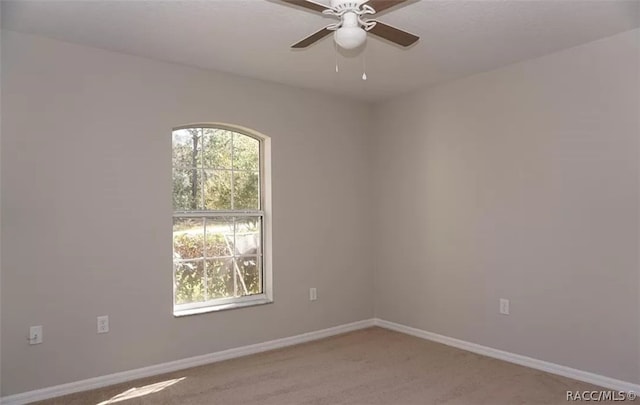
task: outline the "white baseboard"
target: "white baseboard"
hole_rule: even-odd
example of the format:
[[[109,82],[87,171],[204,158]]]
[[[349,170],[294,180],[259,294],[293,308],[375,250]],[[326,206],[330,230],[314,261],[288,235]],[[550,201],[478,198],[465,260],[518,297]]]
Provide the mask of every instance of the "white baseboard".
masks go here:
[[[640,393],[640,385],[560,365],[500,350],[422,330],[376,318],[375,325],[384,328],[425,339],[497,359],[562,376],[589,383],[613,390],[618,391],[632,391],[636,393]]]
[[[294,345],[373,326],[377,326],[458,348],[479,354],[596,385],[618,391],[633,391],[640,394],[640,385],[520,355],[457,339],[376,318],[347,324],[294,336],[184,359],[137,369],[26,392],[0,398],[0,405],[19,405],[69,394],[103,387],[138,379],[226,360]]]
[[[0,403],[4,405],[19,405],[83,391],[94,389],[138,379],[231,359],[285,347],[374,326],[374,319],[369,319],[293,336],[241,347],[151,366],[107,375],[26,392],[0,398]]]

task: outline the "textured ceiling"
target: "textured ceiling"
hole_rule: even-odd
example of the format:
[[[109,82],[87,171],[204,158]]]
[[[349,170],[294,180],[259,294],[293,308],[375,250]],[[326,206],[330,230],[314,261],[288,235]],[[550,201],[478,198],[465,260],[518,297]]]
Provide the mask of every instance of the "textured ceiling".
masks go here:
[[[358,55],[337,55],[330,36],[306,50],[290,50],[291,44],[331,22],[330,18],[273,0],[141,1],[2,1],[2,27],[9,29],[112,50],[324,91],[366,101],[378,101],[416,88],[446,81],[528,59],[635,28],[640,25],[640,0],[512,0],[480,1],[446,0],[442,1],[414,0],[408,6],[387,10],[379,15],[380,20],[421,36],[421,40],[411,48],[404,49],[374,38],[369,39],[365,49]],[[361,80],[363,65],[367,66],[368,81]],[[336,57],[341,71],[335,74]],[[330,0],[316,0],[328,4]]]

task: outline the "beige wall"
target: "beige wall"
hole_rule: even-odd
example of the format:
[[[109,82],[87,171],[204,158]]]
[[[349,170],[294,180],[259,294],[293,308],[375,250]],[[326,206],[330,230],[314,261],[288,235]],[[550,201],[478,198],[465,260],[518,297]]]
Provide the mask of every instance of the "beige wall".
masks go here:
[[[376,106],[377,132],[374,198],[377,203],[375,280],[377,317],[476,343],[640,384],[640,327],[638,250],[639,198],[639,42],[640,31],[636,30],[547,56],[447,84]],[[498,298],[511,299],[511,316],[498,314]]]
[[[321,94],[9,32],[2,32],[2,253],[2,396],[288,336],[373,317],[373,311],[367,191],[369,187],[367,132],[368,107]],[[223,122],[246,126],[272,138],[274,304],[176,319],[172,315],[171,196],[171,128],[193,122]],[[44,325],[44,344],[29,347],[26,340],[29,325]],[[96,335],[96,315],[109,314],[111,333]],[[308,287],[318,287],[318,302],[308,302]]]
[[[1,231],[0,234],[0,347],[2,347],[2,329],[1,314],[2,292],[2,267],[1,269],[2,262],[1,253],[2,249],[1,236]],[[2,125],[1,121],[2,113],[2,107],[1,96],[0,99],[0,185],[1,183],[1,143],[2,136],[1,138],[2,130],[1,132]],[[0,9],[0,78],[2,74],[2,64],[1,45],[2,41],[1,16],[1,6]],[[2,383],[2,370],[0,366],[0,397],[2,396],[1,381]],[[2,191],[0,186],[0,208],[2,204]],[[0,210],[0,229],[2,228],[1,213],[1,207]],[[0,348],[0,364],[2,364],[2,353]],[[0,94],[1,92],[1,87],[2,87],[0,82]]]

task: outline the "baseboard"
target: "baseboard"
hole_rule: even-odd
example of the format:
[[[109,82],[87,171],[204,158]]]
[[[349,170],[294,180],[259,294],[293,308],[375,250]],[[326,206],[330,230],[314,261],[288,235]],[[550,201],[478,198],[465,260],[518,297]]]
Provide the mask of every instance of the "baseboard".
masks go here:
[[[381,319],[375,318],[293,336],[189,358],[79,381],[26,392],[0,398],[0,405],[19,405],[98,388],[129,381],[240,357],[316,340],[373,326],[377,326],[476,353],[482,355],[585,382],[618,391],[629,391],[640,392],[640,385],[520,355],[426,331]]]
[[[485,346],[418,329],[376,318],[374,322],[376,326],[392,330],[461,349],[516,364],[562,376],[589,383],[613,390],[618,391],[632,391],[636,393],[640,393],[640,385],[560,365],[500,350]]]
[[[79,381],[21,393],[0,398],[0,403],[4,405],[18,405],[47,399],[82,391],[94,389],[138,379],[231,359],[285,347],[374,326],[374,319],[369,319],[325,329],[251,345],[226,350],[208,354],[146,367]]]

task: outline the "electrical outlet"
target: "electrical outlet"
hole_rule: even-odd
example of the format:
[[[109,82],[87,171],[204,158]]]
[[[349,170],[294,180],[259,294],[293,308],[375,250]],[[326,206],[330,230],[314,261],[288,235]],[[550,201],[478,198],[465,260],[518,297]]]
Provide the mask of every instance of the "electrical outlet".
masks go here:
[[[500,305],[499,310],[500,314],[507,315],[511,314],[510,313],[509,306],[510,303],[508,299],[505,299],[501,298],[500,301]]]
[[[314,301],[317,300],[317,289],[315,288],[310,288],[309,293],[309,299],[310,301]]]
[[[97,332],[98,334],[102,333],[106,333],[109,332],[109,317],[105,315],[106,316],[98,316],[97,319]]]
[[[28,340],[30,345],[41,344],[43,341],[43,327],[41,326],[31,326],[30,329],[29,334],[29,338]]]

